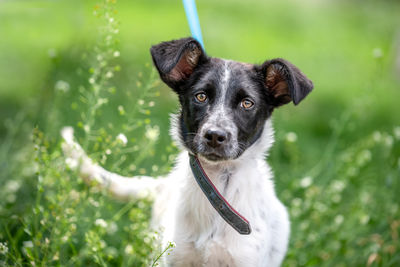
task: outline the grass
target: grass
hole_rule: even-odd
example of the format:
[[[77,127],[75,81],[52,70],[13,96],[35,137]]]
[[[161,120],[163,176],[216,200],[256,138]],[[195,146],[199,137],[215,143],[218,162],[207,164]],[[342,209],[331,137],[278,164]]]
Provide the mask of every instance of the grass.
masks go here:
[[[150,205],[148,201],[118,202],[96,188],[87,186],[67,167],[60,148],[59,131],[65,125],[74,125],[80,142],[95,160],[110,170],[126,175],[146,174],[159,175],[169,172],[177,150],[165,134],[168,130],[168,114],[177,108],[176,96],[160,83],[150,64],[149,46],[160,41],[190,35],[180,1],[106,1],[99,4],[89,1],[36,1],[1,1],[0,6],[0,36],[4,37],[0,43],[0,120],[5,123],[0,124],[0,265],[83,266],[149,266],[165,249],[157,246],[158,234],[149,230]],[[277,110],[273,117],[276,130],[276,143],[267,159],[275,171],[277,194],[289,209],[292,225],[292,236],[284,266],[398,266],[400,262],[400,199],[400,175],[399,70],[394,67],[398,52],[399,4],[393,1],[266,1],[197,1],[207,51],[210,55],[261,64],[267,58],[284,57],[299,66],[315,83],[315,90],[297,107],[290,105]]]

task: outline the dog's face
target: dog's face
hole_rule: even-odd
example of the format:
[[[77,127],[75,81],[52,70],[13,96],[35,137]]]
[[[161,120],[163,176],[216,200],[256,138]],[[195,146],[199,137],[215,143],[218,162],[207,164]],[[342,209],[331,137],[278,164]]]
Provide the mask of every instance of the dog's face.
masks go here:
[[[269,60],[260,65],[254,65],[208,57],[204,52],[198,42],[192,38],[185,38],[161,43],[151,48],[152,58],[162,80],[178,94],[181,105],[181,111],[179,123],[179,133],[184,145],[193,153],[200,155],[212,161],[226,160],[237,158],[260,137],[266,120],[275,108],[291,101],[297,104],[312,90],[313,84],[300,70],[290,63],[282,59]]]

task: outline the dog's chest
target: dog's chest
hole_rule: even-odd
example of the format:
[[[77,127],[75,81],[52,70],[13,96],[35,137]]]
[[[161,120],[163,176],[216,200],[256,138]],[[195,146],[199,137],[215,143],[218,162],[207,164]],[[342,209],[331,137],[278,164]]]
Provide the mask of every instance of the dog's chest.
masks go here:
[[[209,202],[206,197],[197,184],[190,171],[181,192],[180,203],[177,213],[177,223],[180,227],[175,229],[175,238],[177,245],[181,248],[177,252],[181,258],[197,258],[197,262],[201,262],[207,266],[220,266],[220,262],[231,266],[235,266],[234,262],[238,262],[238,258],[248,262],[254,260],[251,256],[255,248],[265,247],[266,244],[262,245],[268,238],[268,233],[264,231],[268,222],[266,220],[267,207],[258,207],[268,201],[263,198],[269,194],[264,190],[266,186],[263,180],[270,181],[254,166],[248,168],[226,168],[216,171],[211,170],[207,173],[214,184],[220,192],[234,208],[250,221],[253,228],[253,232],[251,236],[244,236],[239,234],[227,223],[222,219]]]
[[[214,236],[220,232],[228,226],[213,207],[197,183],[191,172],[189,172],[185,183],[184,188],[181,192],[181,208],[179,214],[184,217],[180,217],[181,222],[187,226],[187,232],[193,232],[193,235],[207,235]],[[241,183],[238,181],[239,177],[234,168],[223,168],[220,170],[207,169],[207,174],[216,188],[234,208],[241,198],[240,191],[248,191],[244,188],[239,188]],[[197,238],[201,240],[204,238]]]

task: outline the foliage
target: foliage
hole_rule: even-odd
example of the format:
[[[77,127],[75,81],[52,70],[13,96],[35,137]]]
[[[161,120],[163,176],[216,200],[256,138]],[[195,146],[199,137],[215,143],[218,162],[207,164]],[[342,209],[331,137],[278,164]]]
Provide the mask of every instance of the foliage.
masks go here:
[[[0,9],[3,25],[0,49],[0,75],[0,118],[5,120],[0,129],[0,265],[83,266],[153,266],[165,248],[157,247],[158,234],[150,229],[150,202],[145,200],[120,203],[95,187],[88,187],[67,167],[60,146],[59,130],[64,126],[73,125],[79,141],[94,160],[109,170],[125,175],[159,175],[167,173],[171,167],[177,150],[165,133],[168,129],[168,113],[176,109],[176,97],[159,82],[149,63],[148,47],[151,43],[189,35],[180,1],[104,1],[92,8],[90,2],[69,0],[55,3],[48,1],[2,1]],[[396,38],[399,4],[395,2],[358,1],[265,1],[197,1],[207,50],[212,55],[246,61],[253,61],[276,56],[286,57],[300,67],[315,83],[315,91],[298,107],[285,106],[274,112],[273,117],[276,130],[276,141],[268,160],[274,170],[277,193],[290,212],[292,231],[288,254],[283,266],[398,266],[400,262],[400,199],[400,140],[397,69],[393,67],[398,56]]]
[[[14,125],[8,122],[10,136],[2,146],[1,154],[6,162],[6,170],[15,175],[22,175],[19,179],[2,180],[5,185],[1,188],[6,201],[1,204],[1,236],[2,264],[47,266],[51,265],[84,266],[98,265],[102,266],[113,265],[135,266],[149,265],[158,255],[158,232],[149,230],[150,202],[146,200],[133,200],[126,204],[114,201],[96,187],[88,187],[79,179],[77,174],[67,168],[66,160],[62,153],[58,136],[51,136],[54,126],[44,126],[45,132],[36,126],[31,135],[31,144],[24,148],[17,148],[22,155],[14,155],[8,159],[9,145],[14,143],[18,137],[19,125]],[[118,50],[118,23],[115,19],[114,1],[105,1],[95,6],[94,13],[103,21],[100,27],[99,40],[91,53],[84,56],[90,64],[88,68],[87,83],[79,87],[79,94],[71,96],[74,92],[68,82],[61,80],[55,82],[54,102],[48,107],[46,120],[60,125],[57,121],[62,120],[63,110],[70,109],[79,117],[76,127],[80,130],[80,141],[93,158],[114,172],[146,174],[146,169],[138,168],[144,159],[154,153],[154,146],[158,138],[159,130],[157,125],[152,125],[148,116],[155,103],[153,98],[159,95],[154,89],[157,84],[153,70],[148,78],[140,74],[136,86],[141,93],[137,96],[127,91],[119,91],[127,97],[124,104],[131,103],[127,108],[120,103],[112,108],[125,121],[116,129],[112,123],[101,121],[104,106],[114,101],[113,96],[118,90],[111,82],[114,74],[120,70],[117,60],[120,54]],[[150,172],[155,175],[169,166],[169,164],[160,165],[152,165]],[[64,98],[72,98],[72,102],[64,102]],[[23,170],[18,170],[18,166],[24,166]],[[21,197],[26,203],[18,202]],[[130,161],[128,155],[136,160]],[[136,138],[143,134],[143,138]]]

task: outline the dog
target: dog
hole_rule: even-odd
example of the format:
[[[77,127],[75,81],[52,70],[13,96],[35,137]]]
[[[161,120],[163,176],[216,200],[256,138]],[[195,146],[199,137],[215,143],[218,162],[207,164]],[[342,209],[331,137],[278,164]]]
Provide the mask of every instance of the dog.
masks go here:
[[[177,245],[162,263],[166,266],[265,266],[272,267],[280,265],[286,253],[290,231],[290,224],[286,209],[275,195],[272,172],[265,160],[266,154],[274,141],[271,115],[274,109],[290,102],[298,104],[313,90],[313,83],[294,65],[283,59],[266,60],[261,66],[217,58],[209,57],[194,38],[184,38],[153,45],[150,50],[153,61],[162,81],[177,94],[180,104],[180,112],[172,118],[171,135],[182,150],[171,173],[165,177],[156,179],[140,176],[128,178],[109,172],[93,162],[74,140],[72,128],[66,128],[61,132],[65,140],[63,148],[69,162],[79,160],[79,173],[87,181],[95,180],[118,198],[136,198],[153,197],[152,226],[163,229],[163,244],[172,241]],[[211,189],[207,192],[199,181],[192,163],[193,157]],[[238,229],[238,222],[246,228],[242,234]],[[215,198],[219,196],[220,204],[216,205]]]

